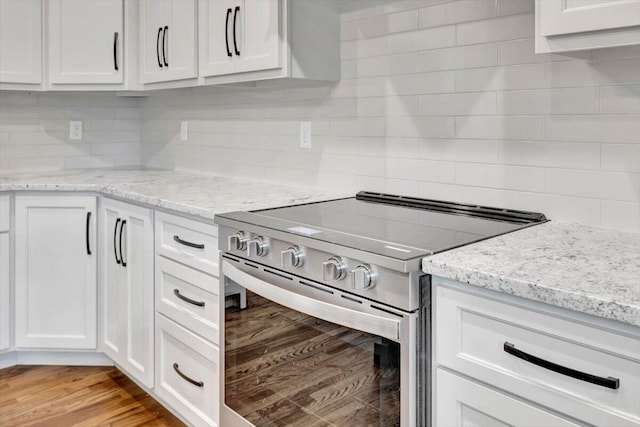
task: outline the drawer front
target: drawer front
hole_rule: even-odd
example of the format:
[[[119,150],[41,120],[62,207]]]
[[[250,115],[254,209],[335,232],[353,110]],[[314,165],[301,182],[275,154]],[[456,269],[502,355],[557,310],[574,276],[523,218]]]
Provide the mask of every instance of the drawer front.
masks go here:
[[[627,333],[597,327],[571,318],[518,305],[514,305],[479,294],[466,292],[454,287],[437,286],[435,303],[436,311],[436,360],[439,366],[445,366],[535,402],[597,425],[637,425],[640,421],[640,407],[636,402],[640,393],[640,339],[631,330]],[[561,366],[600,377],[619,378],[619,389],[613,389],[590,383],[559,373],[518,357],[506,351],[505,342],[516,349]]]
[[[2,194],[0,197],[0,232],[9,231],[10,227],[10,196],[7,194]]]
[[[217,344],[219,343],[218,320],[219,314],[218,279],[214,277],[161,257],[156,257],[156,271],[155,275],[156,289],[156,310],[207,339]]]
[[[155,221],[156,253],[216,276],[219,276],[219,264],[218,235],[217,226],[203,223],[157,211]]]
[[[157,314],[156,319],[156,385],[155,390],[158,396],[165,401],[194,426],[217,426],[219,410],[219,351],[217,347],[162,316]],[[200,384],[193,384],[192,381]]]
[[[523,427],[556,426],[570,427],[580,425],[514,398],[439,368],[436,377],[437,390],[434,394],[436,401],[436,419],[433,423],[434,426],[451,426],[468,427],[487,426],[500,427],[519,426]]]

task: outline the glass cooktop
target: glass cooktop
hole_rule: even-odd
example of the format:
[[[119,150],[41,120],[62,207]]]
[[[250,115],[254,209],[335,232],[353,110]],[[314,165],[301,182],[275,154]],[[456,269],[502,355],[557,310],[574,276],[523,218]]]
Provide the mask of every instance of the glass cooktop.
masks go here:
[[[219,216],[323,241],[405,260],[432,254],[526,227],[547,220],[542,214],[469,205],[368,192],[360,192],[356,197],[301,205],[248,212],[236,212]]]

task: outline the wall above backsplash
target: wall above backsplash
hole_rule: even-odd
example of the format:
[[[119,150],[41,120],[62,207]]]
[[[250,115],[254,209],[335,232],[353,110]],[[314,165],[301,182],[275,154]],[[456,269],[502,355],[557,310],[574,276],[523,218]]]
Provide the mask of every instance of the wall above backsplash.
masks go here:
[[[378,191],[544,212],[551,219],[640,232],[640,46],[579,52],[570,55],[534,55],[534,0],[341,0],[341,82],[306,84],[300,87],[257,85],[205,87],[154,92],[145,99],[128,99],[106,94],[0,94],[0,170],[40,167],[54,168],[135,164],[247,177],[293,185]],[[85,133],[94,130],[105,138],[87,142],[87,146],[68,142],[65,120],[85,119]],[[311,121],[312,149],[299,148],[300,121]],[[189,141],[180,141],[180,121],[189,121]],[[58,148],[52,155],[47,142],[53,140]]]

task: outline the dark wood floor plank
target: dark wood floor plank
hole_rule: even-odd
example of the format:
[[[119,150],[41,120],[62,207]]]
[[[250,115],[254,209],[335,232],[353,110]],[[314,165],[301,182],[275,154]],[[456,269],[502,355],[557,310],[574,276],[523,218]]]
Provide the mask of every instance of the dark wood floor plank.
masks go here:
[[[125,427],[181,427],[185,425],[115,367],[15,366],[0,371],[0,426],[7,427],[96,426]]]

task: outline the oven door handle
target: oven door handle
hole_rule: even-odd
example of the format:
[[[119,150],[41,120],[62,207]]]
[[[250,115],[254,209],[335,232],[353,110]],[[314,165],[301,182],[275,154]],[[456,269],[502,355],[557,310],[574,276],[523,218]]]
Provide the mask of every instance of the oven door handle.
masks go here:
[[[239,269],[228,262],[222,261],[222,272],[225,277],[235,282],[241,286],[267,299],[296,311],[330,322],[397,341],[400,339],[400,330],[401,320],[393,319],[353,310],[328,303],[286,290],[255,277]]]

